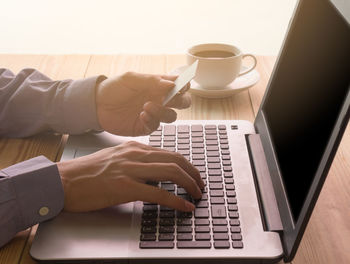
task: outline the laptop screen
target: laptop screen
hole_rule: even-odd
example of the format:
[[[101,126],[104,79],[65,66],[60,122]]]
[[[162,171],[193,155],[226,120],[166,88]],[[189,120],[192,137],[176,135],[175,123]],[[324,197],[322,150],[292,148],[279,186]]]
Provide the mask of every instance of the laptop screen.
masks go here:
[[[299,10],[299,14],[290,30],[284,45],[275,73],[262,109],[267,123],[279,168],[283,181],[285,190],[289,201],[289,206],[295,222],[297,221],[311,185],[344,102],[349,91],[350,79],[350,29],[348,23],[328,1],[304,1],[304,6]]]

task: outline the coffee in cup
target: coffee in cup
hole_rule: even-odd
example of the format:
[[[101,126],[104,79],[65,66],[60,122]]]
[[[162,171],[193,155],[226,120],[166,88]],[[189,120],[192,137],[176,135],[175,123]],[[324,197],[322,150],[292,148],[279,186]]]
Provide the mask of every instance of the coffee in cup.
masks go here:
[[[243,75],[251,71],[255,68],[257,61],[254,55],[248,54],[243,54],[239,48],[233,45],[216,43],[211,43],[207,44],[201,44],[193,46],[187,50],[187,62],[190,66],[194,61],[198,60],[198,66],[196,75],[194,79],[203,89],[222,89],[236,79],[239,76]],[[253,65],[243,70],[241,69],[242,63],[242,59],[249,56],[249,57],[253,58]]]

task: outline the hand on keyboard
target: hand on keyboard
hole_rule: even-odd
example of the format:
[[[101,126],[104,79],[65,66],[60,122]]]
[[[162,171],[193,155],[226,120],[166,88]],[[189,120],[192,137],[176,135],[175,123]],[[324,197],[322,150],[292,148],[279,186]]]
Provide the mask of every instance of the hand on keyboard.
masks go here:
[[[151,181],[170,181],[181,186],[194,198],[199,199],[202,195],[201,188],[204,188],[204,183],[200,176],[199,171],[188,161],[181,154],[160,149],[134,142],[128,142],[121,145],[105,149],[92,154],[75,159],[58,163],[57,165],[61,176],[65,194],[65,202],[64,209],[68,211],[81,212],[95,210],[119,204],[138,200],[155,203],[181,211],[193,211],[195,208],[193,204],[165,190],[145,183]]]

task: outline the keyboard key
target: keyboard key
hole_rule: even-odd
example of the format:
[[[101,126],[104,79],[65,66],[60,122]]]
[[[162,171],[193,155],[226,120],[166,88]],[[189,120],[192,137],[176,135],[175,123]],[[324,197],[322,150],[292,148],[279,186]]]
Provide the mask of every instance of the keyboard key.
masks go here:
[[[212,218],[226,218],[226,209],[224,205],[218,205],[214,204],[211,206],[211,210]]]
[[[175,223],[175,219],[171,218],[163,218],[159,220],[159,225],[164,226],[174,226]]]
[[[183,195],[187,194],[187,192],[184,188],[178,187],[177,190],[177,194],[179,195]]]
[[[243,242],[241,241],[233,241],[232,243],[232,247],[235,248],[243,248]]]
[[[237,211],[238,210],[238,206],[235,204],[232,204],[228,205],[228,210],[231,211]]]
[[[162,183],[161,186],[161,188],[166,190],[169,191],[175,191],[175,185],[173,184],[166,184]]]
[[[207,218],[209,217],[209,213],[208,209],[204,208],[196,208],[195,211],[194,216],[195,214],[195,218]]]
[[[231,172],[232,171],[232,167],[230,166],[223,166],[224,173],[225,172]]]
[[[176,140],[175,136],[164,136],[163,140],[166,141],[175,141]]]
[[[208,169],[220,169],[221,168],[221,164],[219,163],[209,163],[208,165]]]
[[[205,155],[203,154],[193,154],[192,159],[195,160],[204,160],[205,159]]]
[[[159,226],[159,233],[174,233],[175,230],[174,226]]]
[[[230,204],[237,204],[237,199],[232,197],[233,198],[227,198],[227,203]]]
[[[222,155],[221,158],[223,160],[231,160],[231,159],[230,155]]]
[[[156,227],[154,226],[144,226],[141,228],[141,232],[144,233],[156,233]]]
[[[226,233],[214,233],[213,236],[214,240],[229,240],[229,235]]]
[[[226,139],[220,139],[220,143],[222,147],[223,144],[227,145],[228,144],[228,140]]]
[[[177,135],[178,139],[189,139],[190,138],[189,134],[179,134]]]
[[[230,244],[229,241],[214,241],[214,247],[216,248],[220,248],[225,249],[230,248]]]
[[[205,133],[207,135],[215,135],[218,133],[214,130],[206,130]]]
[[[229,217],[230,219],[235,218],[239,218],[239,215],[237,211],[229,211]]]
[[[177,211],[177,217],[180,218],[191,218],[192,216],[192,212],[185,212]]]
[[[176,132],[176,126],[174,125],[165,125],[164,128],[164,136],[171,136],[171,135],[175,136]]]
[[[227,226],[227,220],[225,219],[213,219],[212,222],[213,225],[220,225]]]
[[[225,187],[226,190],[235,190],[235,188],[234,184],[226,184]]]
[[[206,167],[204,166],[196,166],[196,167],[199,171],[200,172],[206,172]]]
[[[218,151],[219,149],[219,147],[217,146],[207,146],[206,149],[208,151]]]
[[[192,148],[204,148],[204,144],[202,143],[192,143]]]
[[[177,128],[177,132],[180,134],[185,133],[189,133],[190,129],[189,130],[189,125],[178,125]]]
[[[234,179],[232,178],[225,178],[225,184],[233,184],[234,183]]]
[[[145,205],[144,204],[143,209],[144,212],[149,211],[158,211],[158,205]]]
[[[219,134],[222,135],[227,135],[227,134],[226,130],[219,130]]]
[[[206,173],[200,173],[200,175],[202,179],[206,179],[207,177]]]
[[[219,157],[220,155],[221,154],[217,151],[207,151],[207,157]]]
[[[207,193],[203,193],[202,196],[201,200],[203,201],[207,201],[208,200],[208,196]]]
[[[149,138],[149,141],[155,141],[160,142],[161,140],[161,136],[160,135],[158,136],[152,136],[152,134]]]
[[[209,233],[210,231],[210,227],[208,226],[195,226],[195,232],[198,233]]]
[[[242,240],[242,235],[237,233],[233,233],[232,235],[231,233],[231,238],[233,241]]]
[[[208,219],[195,219],[195,226],[209,226],[210,222]]]
[[[226,130],[226,125],[218,125],[218,129],[221,130]]]
[[[227,197],[235,197],[236,196],[236,192],[234,191],[227,191],[226,194]]]
[[[177,148],[179,149],[177,150],[189,150],[190,148],[189,144],[178,144]]]
[[[204,141],[204,139],[200,137],[194,137],[196,138],[192,138],[192,143],[203,143]]]
[[[205,130],[216,130],[216,125],[206,125],[204,126]]]
[[[177,143],[180,144],[189,144],[190,143],[189,139],[178,139]],[[229,165],[231,165],[230,163]]]
[[[194,132],[202,132],[203,130],[203,126],[201,125],[192,125],[191,127],[191,131]]]
[[[194,166],[205,166],[205,164],[206,164],[204,160],[193,160],[192,163]]]
[[[201,132],[192,132],[191,135],[192,138],[197,137],[203,137],[203,133]]]
[[[209,183],[209,189],[212,190],[222,190],[223,188],[223,184],[221,183]]]
[[[181,234],[177,234],[177,240],[180,241],[192,241],[193,237],[193,235],[188,233],[179,233]]]
[[[234,226],[230,227],[231,234],[232,233],[241,233],[241,228],[237,226]]]
[[[227,178],[232,178],[233,177],[233,173],[231,172],[224,172],[224,177]]]
[[[209,249],[211,248],[211,244],[210,241],[178,241],[177,244],[177,248],[198,248]]]
[[[147,211],[143,213],[142,216],[144,219],[152,219],[157,218],[158,215],[157,212],[149,211]]]
[[[218,141],[216,140],[206,140],[206,145],[209,146],[218,146]]]
[[[221,153],[223,155],[230,155],[230,154],[229,150],[222,150]]]
[[[224,194],[223,190],[210,190],[210,196],[213,197],[223,197],[224,195]]]
[[[211,176],[221,176],[222,175],[221,170],[208,170],[208,175]]]
[[[230,160],[223,160],[222,162],[223,166],[231,166],[232,165]]]
[[[211,235],[208,233],[199,233],[195,234],[195,240],[198,241],[209,241],[211,239]]]
[[[144,226],[156,226],[157,222],[157,220],[155,219],[142,219],[141,225]]]
[[[213,226],[213,233],[227,233],[228,231],[228,230],[227,226]]]
[[[230,226],[239,226],[240,225],[240,221],[237,219],[230,219]]]
[[[188,218],[178,218],[177,221],[177,226],[191,226],[192,224],[192,220]]]
[[[163,234],[159,234],[158,239],[160,241],[174,241],[175,236],[173,235],[175,234],[161,233]]]
[[[174,218],[175,216],[175,212],[173,211],[162,211],[159,213],[159,217],[162,218]]]
[[[142,241],[155,241],[156,239],[156,234],[149,233],[147,234],[141,234],[140,239]]]
[[[225,201],[223,197],[211,197],[210,201],[212,205],[213,204],[225,204]]]
[[[192,227],[190,226],[178,226],[177,229],[177,233],[192,233]]]
[[[218,157],[208,157],[207,160],[208,163],[219,163],[220,162],[220,158]]]
[[[145,249],[149,249],[166,248],[174,248],[174,242],[170,241],[141,241],[139,245],[140,248]]]
[[[176,151],[175,147],[163,147],[163,149],[171,152],[175,152]]]
[[[222,176],[209,176],[209,182],[211,183],[216,182],[220,182],[221,183],[223,179],[222,180]]]
[[[217,140],[218,139],[217,135],[209,135],[211,134],[205,136],[206,141],[207,140]]]
[[[198,149],[194,148],[196,149],[192,149],[192,154],[204,154],[204,148],[196,148]]]

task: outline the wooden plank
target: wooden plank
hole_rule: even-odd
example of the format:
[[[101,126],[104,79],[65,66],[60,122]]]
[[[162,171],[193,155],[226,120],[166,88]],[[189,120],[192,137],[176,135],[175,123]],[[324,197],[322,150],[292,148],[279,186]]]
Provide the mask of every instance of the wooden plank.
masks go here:
[[[24,68],[29,67],[37,69],[53,79],[80,78],[84,77],[85,72],[90,58],[90,55],[57,55],[53,56],[37,55],[0,55],[1,67],[5,67],[11,69],[15,74]],[[56,161],[58,152],[62,147],[62,136],[50,133],[43,133],[43,134],[23,139],[16,139],[0,138],[0,169],[39,155],[44,155],[51,160]],[[0,250],[0,263],[6,263],[10,264],[19,262],[22,254],[24,258],[30,258],[28,254],[28,244],[25,251],[23,252],[30,230],[30,229],[18,233],[12,241]]]
[[[250,99],[248,91],[245,91],[231,97],[220,99],[212,99],[202,98],[198,96],[192,95],[192,104],[191,108],[186,109],[177,111],[179,119],[203,119],[207,120],[214,119],[221,119],[230,120],[239,119],[253,121],[254,119],[254,115],[252,110],[251,105]],[[166,68],[168,73],[171,73],[176,68],[186,64],[186,59],[185,55],[167,55],[166,60],[167,63]]]

